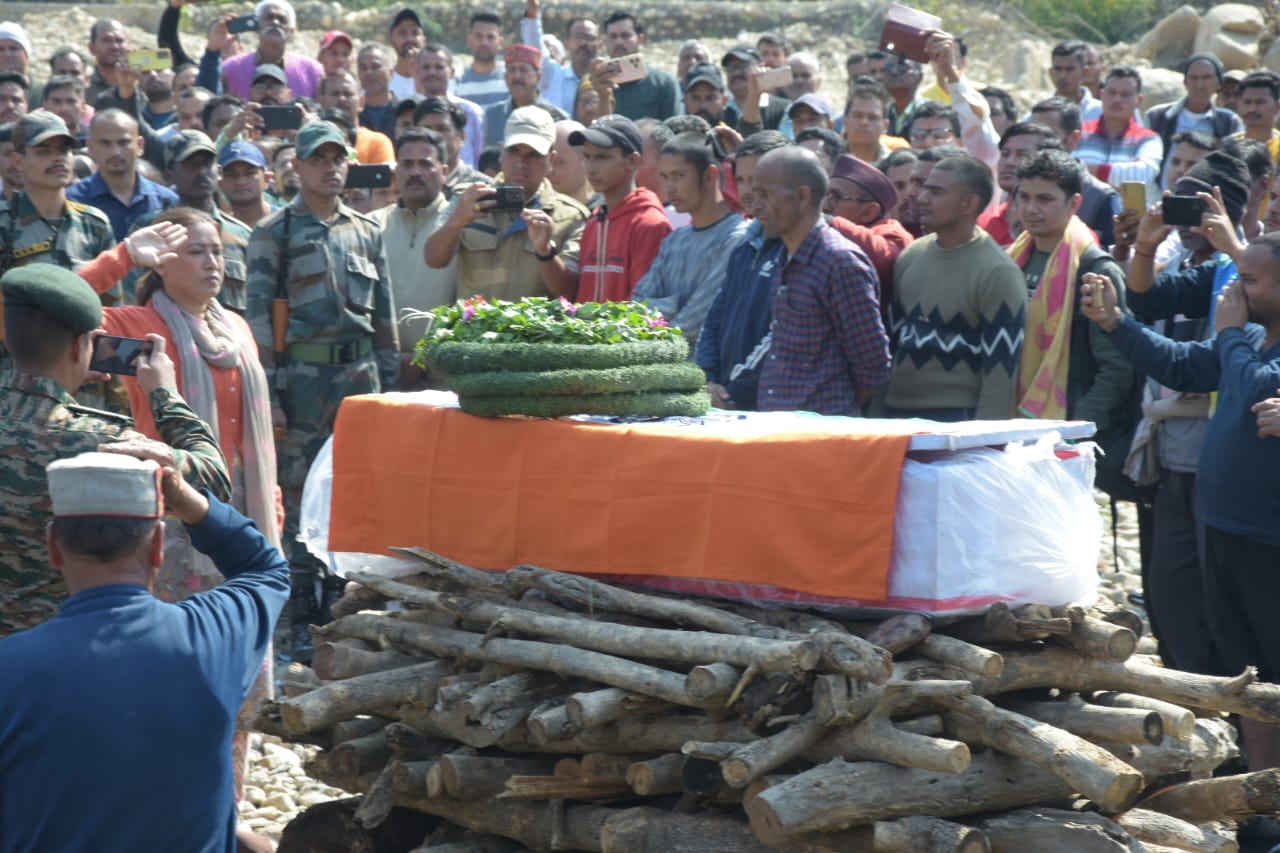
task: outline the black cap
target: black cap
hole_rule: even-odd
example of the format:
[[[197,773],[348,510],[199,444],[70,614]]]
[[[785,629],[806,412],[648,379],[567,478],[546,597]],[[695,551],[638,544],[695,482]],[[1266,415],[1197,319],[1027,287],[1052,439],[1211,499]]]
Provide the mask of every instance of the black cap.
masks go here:
[[[587,129],[572,132],[567,139],[571,146],[580,146],[587,142],[601,148],[620,147],[624,154],[641,153],[643,146],[643,137],[636,124],[627,117],[615,113],[597,118]]]
[[[400,10],[393,18],[390,25],[389,30],[393,30],[401,22],[407,19],[411,19],[417,26],[422,27],[422,22],[420,17],[414,9],[406,7]]]
[[[699,63],[690,67],[686,74],[685,83],[685,91],[691,89],[693,85],[702,82],[708,83],[721,92],[725,91],[725,81],[720,69],[710,63]]]
[[[734,60],[760,63],[762,60],[760,53],[752,46],[746,43],[733,46],[724,56],[721,62],[721,67],[725,66]]]

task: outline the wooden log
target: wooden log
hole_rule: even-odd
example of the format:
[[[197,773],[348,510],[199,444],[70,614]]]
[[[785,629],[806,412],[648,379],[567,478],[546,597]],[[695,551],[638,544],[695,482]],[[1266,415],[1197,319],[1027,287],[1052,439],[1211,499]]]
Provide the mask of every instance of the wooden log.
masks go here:
[[[570,720],[566,705],[557,700],[544,703],[532,711],[526,719],[525,724],[529,739],[534,742],[563,739],[571,736],[577,730]]]
[[[932,620],[920,614],[904,613],[889,618],[880,622],[862,626],[863,630],[858,631],[867,641],[886,650],[895,656],[920,642],[930,635],[933,625]]]
[[[809,640],[774,640],[707,632],[646,628],[536,613],[516,606],[505,606],[481,600],[415,588],[367,573],[355,572],[352,577],[384,594],[447,613],[459,619],[491,624],[490,631],[514,631],[546,638],[581,648],[631,657],[676,661],[693,664],[723,662],[743,666],[754,666],[762,671],[806,671],[817,667],[821,651],[817,644]]]
[[[1146,696],[1112,691],[1098,691],[1087,696],[1088,702],[1105,707],[1146,710],[1154,711],[1160,715],[1166,735],[1181,740],[1185,740],[1192,736],[1196,721],[1196,716],[1192,711],[1179,705]]]
[[[348,583],[344,592],[330,607],[331,616],[335,619],[365,610],[381,610],[387,601],[385,597],[373,590],[361,585],[356,585]]]
[[[815,677],[813,687],[813,701],[815,714],[819,723],[825,726],[850,724],[862,719],[878,705],[883,695],[883,690],[880,686],[854,680],[840,674],[825,674]]]
[[[914,647],[917,652],[935,661],[975,672],[989,678],[997,678],[1003,670],[1003,659],[1000,654],[957,638],[939,634],[930,634]]]
[[[901,720],[894,720],[893,725],[901,731],[922,735],[934,736],[942,734],[944,728],[941,716],[934,714]]]
[[[1230,678],[1200,675],[1165,669],[1136,658],[1120,662],[1090,658],[1063,648],[1047,647],[1035,653],[1005,653],[1005,670],[1000,679],[975,681],[975,692],[985,695],[1034,688],[1053,688],[1078,692],[1117,691],[1140,694],[1176,704],[1234,713],[1267,723],[1280,724],[1280,684],[1258,683],[1256,672],[1251,667],[1241,675]]]
[[[523,722],[534,706],[556,690],[555,681],[540,674],[520,672],[479,685],[440,717],[440,722],[457,733],[457,739],[473,747],[482,748],[493,745]]]
[[[665,670],[597,652],[541,642],[509,639],[486,639],[479,635],[447,628],[418,626],[367,614],[357,614],[332,623],[322,630],[353,636],[385,636],[395,644],[413,647],[443,657],[498,663],[516,667],[548,671],[565,678],[586,678],[690,707],[703,707],[687,695],[681,675]]]
[[[332,772],[347,777],[358,777],[381,770],[393,754],[388,744],[385,729],[374,733],[341,743],[329,751],[326,757],[328,765]]]
[[[1084,621],[1072,625],[1069,634],[1053,637],[1052,640],[1075,650],[1086,657],[1097,658],[1113,661],[1124,661],[1133,655],[1137,646],[1138,636],[1129,628],[1087,616]]]
[[[488,799],[501,793],[512,776],[538,776],[551,774],[554,767],[554,761],[549,759],[523,759],[499,757],[485,757],[453,753],[439,757],[438,770],[442,787],[441,794],[458,800],[475,801]]]
[[[1146,848],[1114,821],[1102,815],[1039,807],[1032,807],[995,815],[977,823],[989,842],[992,853],[1025,853],[1031,849],[1040,853],[1146,853]]]
[[[1160,744],[1164,738],[1163,720],[1157,711],[1117,708],[1108,708],[1083,702],[1077,695],[1064,701],[1049,702],[1015,701],[1004,702],[1004,708],[1062,729],[1093,742]]]
[[[1102,621],[1128,628],[1140,641],[1143,637],[1145,632],[1144,621],[1138,613],[1128,608],[1119,608],[1103,613],[1100,617]]]
[[[655,796],[682,792],[682,772],[685,756],[679,753],[667,753],[655,758],[632,763],[626,771],[625,780],[635,793],[640,796]]]
[[[631,765],[642,757],[628,754],[595,752],[583,755],[580,761],[578,778],[585,783],[596,785],[628,785],[627,772]]]
[[[507,595],[508,586],[504,573],[482,571],[462,564],[420,547],[390,547],[391,551],[416,560],[422,563],[424,573],[436,579],[446,580],[464,588]]]
[[[375,716],[363,716],[337,722],[325,732],[327,742],[324,748],[331,749],[343,742],[374,733],[384,729],[390,724],[387,719]]]
[[[1089,799],[1097,803],[1104,812],[1113,813],[1133,805],[1143,786],[1143,775],[1102,748],[1070,733],[1019,714],[1001,709],[981,697],[969,696],[954,701],[953,712],[943,715],[945,730],[948,735],[971,744],[981,744],[1025,759],[1058,776]]]
[[[1020,616],[1003,603],[995,603],[982,616],[961,621],[935,630],[981,645],[1005,643],[1018,643],[1028,640],[1043,639],[1052,635],[1070,634],[1072,624],[1070,618],[1052,617],[1049,613],[1037,614],[1020,610]]]
[[[765,790],[745,805],[755,836],[768,845],[781,846],[808,833],[834,831],[876,821],[911,816],[948,817],[1007,809],[1071,794],[1072,786],[1025,760],[995,753],[974,755],[968,769],[956,775],[903,768],[877,762],[846,763],[838,758]]]
[[[1239,845],[1235,839],[1165,814],[1151,810],[1134,808],[1116,817],[1116,821],[1132,836],[1139,841],[1148,844],[1157,844],[1181,850],[1194,851],[1201,853],[1238,853]]]
[[[385,727],[386,741],[398,761],[405,762],[415,762],[435,759],[452,749],[454,745],[448,741],[427,737],[411,727],[399,722],[392,722]]]
[[[930,817],[916,816],[890,821],[876,821],[872,827],[872,850],[876,853],[988,853],[990,848],[987,840],[980,829]]]
[[[1162,791],[1143,801],[1142,807],[1174,816],[1191,823],[1197,824],[1227,819],[1240,820],[1253,815],[1273,815],[1280,812],[1280,767],[1255,772],[1187,782]]]
[[[658,713],[670,707],[670,703],[655,700],[651,697],[618,688],[610,688],[602,690],[573,694],[566,700],[565,707],[570,723],[577,730],[597,727],[632,715]]]
[[[454,824],[476,832],[512,838],[535,850],[570,850],[601,851],[600,836],[602,825],[616,810],[597,806],[567,806],[563,804],[493,799],[480,804],[447,798],[402,798],[398,801],[401,806],[441,817]]]
[[[733,705],[734,711],[746,727],[758,733],[762,733],[776,726],[775,720],[803,715],[812,707],[812,689],[810,676],[776,672],[763,673],[749,680],[744,678],[745,686],[736,689],[736,698]]]
[[[602,802],[630,796],[633,791],[624,783],[591,783],[582,780],[553,775],[513,776],[507,780],[503,790],[496,799],[513,800],[575,800],[593,802]]]
[[[424,662],[421,657],[390,650],[370,651],[344,643],[318,643],[314,648],[312,666],[318,676],[326,680],[340,680],[371,673],[389,670]]]
[[[299,735],[324,729],[337,722],[401,703],[415,686],[440,678],[453,671],[451,664],[445,661],[433,661],[413,666],[356,677],[317,688],[304,695],[285,700],[279,704],[282,723],[290,734]],[[361,615],[345,618],[352,619],[363,619],[368,617]]]
[[[312,668],[297,662],[290,664],[281,676],[281,689],[287,699],[302,695],[323,686],[327,683]]]
[[[719,763],[724,781],[734,788],[742,788],[755,779],[796,759],[814,744],[826,731],[812,712],[800,721],[786,727],[774,735],[740,747],[731,755]]]
[[[429,774],[438,765],[437,761],[402,762],[398,760],[394,762],[393,785],[397,794],[409,795],[415,797],[425,796],[428,790],[427,781]]]
[[[1160,745],[1100,743],[1100,745],[1143,774],[1148,785],[1154,784],[1163,777],[1178,773],[1187,773],[1193,778],[1205,778],[1211,775],[1218,767],[1240,755],[1236,740],[1236,730],[1227,720],[1211,718],[1197,718],[1191,736],[1182,740],[1167,737]]]
[[[571,778],[579,778],[581,771],[581,762],[579,758],[573,757],[567,757],[556,760],[553,769],[553,775]]]
[[[571,738],[534,745],[518,730],[499,742],[498,747],[511,752],[538,752],[548,754],[580,754],[590,752],[652,753],[678,752],[686,741],[699,740],[744,743],[755,740],[757,736],[736,720],[718,721],[704,715],[676,714],[632,716],[601,726],[580,731]]]
[[[467,697],[474,690],[486,683],[485,677],[480,672],[462,672],[446,676],[433,685],[428,682],[424,689],[412,692],[408,698],[410,702],[426,707],[433,707],[440,711],[450,710]]]
[[[884,650],[846,632],[833,630],[807,636],[749,619],[720,608],[624,590],[584,578],[530,566],[517,566],[507,572],[507,581],[516,589],[538,588],[555,597],[585,606],[595,606],[674,623],[683,627],[695,627],[719,633],[779,640],[811,640],[819,644],[822,651],[822,665],[831,671],[879,683],[888,679],[891,663],[890,655]]]
[[[743,675],[737,668],[727,663],[712,663],[693,667],[686,676],[684,686],[689,696],[698,701],[705,703],[707,707],[722,707],[728,704]]]
[[[835,728],[803,754],[807,760],[817,763],[838,759],[857,761],[880,761],[901,766],[950,774],[962,773],[968,766],[972,757],[968,745],[959,741],[920,735],[895,726],[886,718],[873,714],[853,725]]]

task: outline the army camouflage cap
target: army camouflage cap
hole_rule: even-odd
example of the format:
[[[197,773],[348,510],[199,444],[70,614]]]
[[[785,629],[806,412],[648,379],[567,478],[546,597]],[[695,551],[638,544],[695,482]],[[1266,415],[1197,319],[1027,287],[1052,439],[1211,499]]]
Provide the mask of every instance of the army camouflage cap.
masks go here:
[[[99,297],[85,281],[69,270],[52,264],[34,263],[11,269],[0,278],[0,287],[5,305],[35,307],[72,329],[75,334],[83,334],[100,327],[103,321],[103,312]]]
[[[63,119],[52,113],[41,110],[24,114],[15,123],[11,139],[15,149],[19,150],[57,138],[66,138],[72,147],[80,147],[80,142],[68,129]]]
[[[185,129],[177,132],[165,142],[164,153],[164,160],[166,167],[170,167],[174,164],[185,160],[199,152],[206,152],[216,157],[218,152],[210,138],[202,131],[195,129]]]
[[[297,133],[295,144],[298,158],[304,160],[310,157],[325,144],[334,144],[340,146],[344,152],[348,150],[347,136],[333,123],[326,121],[313,121],[303,126]]]

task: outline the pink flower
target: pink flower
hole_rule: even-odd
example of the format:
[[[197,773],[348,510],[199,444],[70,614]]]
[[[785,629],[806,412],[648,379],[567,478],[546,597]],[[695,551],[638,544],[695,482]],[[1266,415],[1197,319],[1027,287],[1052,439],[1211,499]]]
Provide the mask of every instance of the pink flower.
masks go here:
[[[563,311],[571,317],[577,314],[579,306],[571,302],[566,297],[562,296],[560,298],[560,303]]]
[[[462,318],[464,322],[470,322],[474,317],[476,313],[475,307],[468,302],[464,307]]]

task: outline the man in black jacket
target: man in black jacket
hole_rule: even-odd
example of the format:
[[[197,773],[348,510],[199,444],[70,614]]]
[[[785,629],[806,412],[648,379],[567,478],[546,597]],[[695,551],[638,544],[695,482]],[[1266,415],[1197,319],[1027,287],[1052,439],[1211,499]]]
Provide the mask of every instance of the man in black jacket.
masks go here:
[[[1176,101],[1155,106],[1146,112],[1147,126],[1161,136],[1166,158],[1161,174],[1161,186],[1165,187],[1164,176],[1169,166],[1169,158],[1173,149],[1171,142],[1175,134],[1181,130],[1193,130],[1208,133],[1220,140],[1245,128],[1238,114],[1225,108],[1214,106],[1213,98],[1222,84],[1224,73],[1223,63],[1211,53],[1197,53],[1190,57],[1184,65],[1184,87],[1187,93]]]

